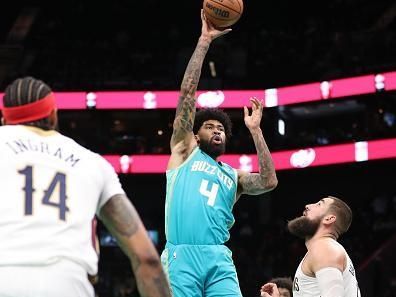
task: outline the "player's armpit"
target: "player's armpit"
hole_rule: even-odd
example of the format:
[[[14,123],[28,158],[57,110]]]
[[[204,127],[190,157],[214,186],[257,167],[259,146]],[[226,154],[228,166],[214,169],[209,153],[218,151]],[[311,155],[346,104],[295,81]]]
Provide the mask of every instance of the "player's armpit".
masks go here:
[[[139,291],[142,296],[171,296],[169,286],[160,262],[159,256],[153,244],[150,239],[144,226],[140,218],[133,205],[125,195],[115,195],[107,201],[100,211],[100,218],[113,236],[115,236],[119,244],[122,249],[130,259],[135,276]]]
[[[174,169],[181,165],[190,155],[197,145],[195,138],[191,139],[195,141],[191,141],[190,143],[186,143],[186,141],[181,141],[172,147],[171,155],[168,162],[167,169],[167,170]]]

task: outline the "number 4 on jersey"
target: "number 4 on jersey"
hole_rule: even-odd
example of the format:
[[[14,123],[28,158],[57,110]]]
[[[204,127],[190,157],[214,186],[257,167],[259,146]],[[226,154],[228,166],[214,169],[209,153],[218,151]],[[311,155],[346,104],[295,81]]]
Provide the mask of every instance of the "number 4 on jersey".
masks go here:
[[[59,216],[61,220],[66,220],[66,212],[69,210],[66,205],[66,198],[67,200],[66,191],[66,175],[60,172],[56,173],[49,186],[47,190],[44,191],[44,196],[42,199],[42,204],[51,206],[59,208]],[[23,189],[25,193],[25,215],[32,215],[33,211],[33,193],[35,190],[33,186],[33,166],[28,166],[23,169],[17,172],[25,176],[25,186]],[[54,202],[50,201],[50,199],[59,184],[59,203]]]
[[[209,181],[205,179],[203,179],[200,186],[200,193],[208,198],[208,200],[207,204],[210,206],[214,206],[214,205],[217,195],[219,187],[219,185],[215,183],[213,183],[213,184],[210,191],[208,189]]]

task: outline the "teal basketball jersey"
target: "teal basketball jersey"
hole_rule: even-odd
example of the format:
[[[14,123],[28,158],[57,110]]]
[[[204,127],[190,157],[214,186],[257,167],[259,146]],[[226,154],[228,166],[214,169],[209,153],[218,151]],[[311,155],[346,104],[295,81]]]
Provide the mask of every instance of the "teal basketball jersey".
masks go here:
[[[192,244],[199,245],[222,244],[226,242],[230,237],[229,230],[234,223],[234,217],[232,213],[232,209],[236,200],[237,184],[237,171],[229,165],[222,162],[217,162],[198,147],[196,147],[186,161],[177,168],[166,171],[167,182],[165,218],[165,229],[167,241],[173,244]]]

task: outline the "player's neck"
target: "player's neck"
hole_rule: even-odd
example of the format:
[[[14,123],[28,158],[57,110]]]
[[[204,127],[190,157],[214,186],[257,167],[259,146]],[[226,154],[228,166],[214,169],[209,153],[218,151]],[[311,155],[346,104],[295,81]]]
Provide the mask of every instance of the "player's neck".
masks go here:
[[[319,229],[315,234],[313,237],[309,238],[306,239],[305,244],[308,250],[311,244],[316,241],[326,239],[331,239],[335,241],[337,241],[337,236],[333,232],[326,230],[321,230]]]
[[[44,136],[50,136],[58,134],[58,133],[55,129],[45,130],[39,127],[34,126],[22,125],[25,128],[39,135]]]
[[[202,151],[207,155],[217,162],[219,157],[221,157],[213,154],[212,154],[201,147],[200,146],[201,151]]]
[[[218,156],[214,156],[210,154],[206,154],[213,159],[213,160],[217,162],[218,160]]]

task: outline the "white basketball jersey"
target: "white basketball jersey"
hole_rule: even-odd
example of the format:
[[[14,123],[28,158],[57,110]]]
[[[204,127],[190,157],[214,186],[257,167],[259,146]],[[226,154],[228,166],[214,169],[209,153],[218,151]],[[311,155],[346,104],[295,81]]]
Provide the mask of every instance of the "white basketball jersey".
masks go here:
[[[298,267],[294,278],[293,285],[293,297],[320,297],[321,295],[317,280],[313,277],[308,276],[303,273],[302,268],[303,259],[300,263]],[[359,297],[361,296],[357,281],[354,267],[352,262],[345,250],[345,252],[347,258],[347,262],[346,269],[342,272],[343,278],[344,292],[343,297]]]
[[[44,131],[40,129],[17,125],[0,127],[0,234],[1,241],[0,248],[0,266],[35,265],[44,265],[54,263],[62,259],[68,259],[81,265],[91,275],[96,274],[98,258],[92,243],[92,227],[91,223],[95,215],[106,202],[114,195],[124,193],[114,170],[108,162],[99,155],[84,148],[71,139],[53,131]]]

